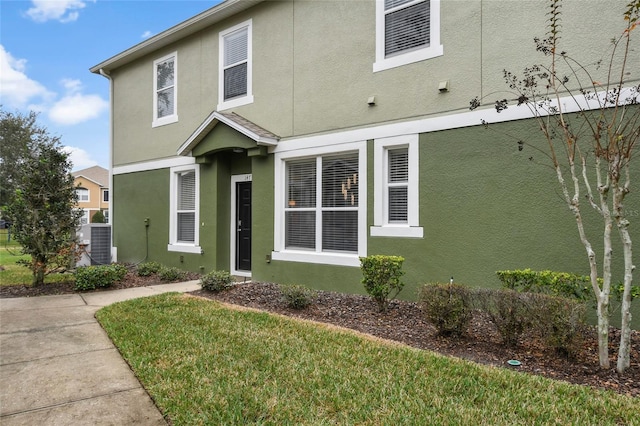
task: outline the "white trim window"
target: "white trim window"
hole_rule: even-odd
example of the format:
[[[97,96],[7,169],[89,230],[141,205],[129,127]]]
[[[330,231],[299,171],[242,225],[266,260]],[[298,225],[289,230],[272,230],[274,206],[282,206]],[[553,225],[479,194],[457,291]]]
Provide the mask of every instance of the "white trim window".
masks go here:
[[[423,238],[423,228],[419,226],[419,207],[418,134],[376,139],[374,143],[374,158],[375,170],[380,172],[374,173],[374,225],[370,229],[371,236],[406,237]]]
[[[240,106],[253,102],[252,87],[252,20],[249,20],[219,33],[219,103],[217,109],[222,110]]]
[[[154,93],[153,118],[152,127],[160,126],[176,122],[178,121],[177,104],[177,73],[178,69],[177,64],[177,51],[154,61],[153,65],[154,85]]]
[[[185,166],[179,167],[171,168],[170,221],[170,241],[168,247],[168,251],[173,251],[193,253],[200,253],[199,240],[199,166]]]
[[[90,200],[90,191],[85,188],[79,187],[75,190],[78,202],[89,202]]]
[[[109,190],[107,189],[103,189],[102,192],[102,201],[106,203],[109,202]]]
[[[283,153],[276,156],[276,197],[275,250],[272,254],[273,260],[281,260],[351,266],[359,266],[359,256],[366,256],[366,178],[366,143],[353,143],[341,146],[340,150],[330,147],[309,149],[291,153]]]
[[[373,66],[373,71],[376,72],[432,58],[443,55],[443,47],[440,43],[440,0],[376,0],[376,61]]]

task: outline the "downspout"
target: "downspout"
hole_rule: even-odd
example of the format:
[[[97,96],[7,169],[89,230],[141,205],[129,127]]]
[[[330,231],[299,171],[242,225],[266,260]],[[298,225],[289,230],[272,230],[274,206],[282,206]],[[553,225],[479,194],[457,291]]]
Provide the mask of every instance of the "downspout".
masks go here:
[[[111,258],[112,262],[117,262],[117,248],[115,248],[113,243],[114,225],[113,206],[114,202],[113,189],[113,132],[113,114],[114,110],[113,91],[114,93],[113,84],[113,80],[109,74],[101,68],[98,73],[109,80],[109,102],[110,106],[109,117],[109,209],[108,207],[109,215],[109,224],[111,225],[110,240],[110,244]]]

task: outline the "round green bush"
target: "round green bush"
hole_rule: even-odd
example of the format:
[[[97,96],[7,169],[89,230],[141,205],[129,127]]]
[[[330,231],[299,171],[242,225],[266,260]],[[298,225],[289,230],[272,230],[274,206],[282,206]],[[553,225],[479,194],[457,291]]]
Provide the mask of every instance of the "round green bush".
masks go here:
[[[233,285],[234,280],[230,273],[226,271],[212,271],[202,276],[200,280],[201,282],[201,287],[206,290],[217,292],[227,289]]]
[[[426,284],[420,289],[419,296],[419,303],[427,321],[437,328],[439,335],[458,336],[465,334],[468,328],[472,318],[471,295],[471,291],[468,287],[454,283],[447,284],[436,283],[432,284]]]
[[[162,266],[158,272],[158,276],[162,281],[171,282],[182,280],[184,279],[186,275],[185,272],[178,268],[174,267],[170,267]]]
[[[300,285],[281,285],[279,288],[281,292],[283,301],[289,308],[298,310],[303,309],[310,305],[314,302],[317,295],[316,291],[310,288]]]
[[[159,272],[163,265],[157,262],[151,261],[142,263],[137,266],[137,276],[149,276],[155,274]]]

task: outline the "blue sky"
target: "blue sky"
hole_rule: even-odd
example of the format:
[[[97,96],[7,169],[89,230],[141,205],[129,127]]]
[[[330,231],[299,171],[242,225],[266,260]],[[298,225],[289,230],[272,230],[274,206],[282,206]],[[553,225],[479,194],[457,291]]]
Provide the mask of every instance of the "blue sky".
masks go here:
[[[0,103],[5,111],[27,113],[32,110],[39,112],[38,123],[47,128],[51,135],[60,137],[63,145],[70,151],[74,171],[97,165],[109,168],[109,84],[107,79],[89,72],[89,68],[132,46],[217,4],[219,0],[154,1],[128,0],[42,0],[24,1],[0,0]]]

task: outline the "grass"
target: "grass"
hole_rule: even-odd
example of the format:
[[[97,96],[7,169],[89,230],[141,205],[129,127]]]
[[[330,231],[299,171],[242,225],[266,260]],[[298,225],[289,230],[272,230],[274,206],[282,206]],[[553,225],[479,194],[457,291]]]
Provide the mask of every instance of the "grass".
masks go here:
[[[100,310],[96,316],[163,413],[176,425],[219,424],[385,425],[389,424],[487,424],[496,425],[527,424],[640,424],[640,400],[625,396],[506,370],[483,366],[361,336],[354,333],[265,313],[230,308],[216,302],[175,294],[168,294],[119,303]]]
[[[23,265],[18,264],[18,260],[28,260],[29,256],[21,254],[21,248],[19,244],[12,239],[8,239],[6,229],[0,229],[0,265],[5,269],[0,271],[0,286],[26,285],[30,286],[32,282],[32,271]],[[50,274],[45,277],[45,284],[50,283],[73,281],[74,279],[73,274]]]

